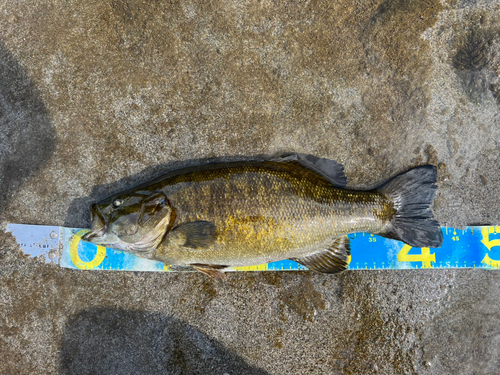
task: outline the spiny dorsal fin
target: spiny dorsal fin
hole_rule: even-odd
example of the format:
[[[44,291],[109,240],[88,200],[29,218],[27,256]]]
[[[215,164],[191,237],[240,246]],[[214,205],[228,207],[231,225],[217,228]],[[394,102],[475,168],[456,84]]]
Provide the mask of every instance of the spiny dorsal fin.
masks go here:
[[[315,156],[307,154],[294,154],[275,159],[272,161],[285,162],[296,162],[305,167],[317,173],[325,178],[336,187],[344,189],[347,184],[347,179],[344,173],[344,169],[342,165],[336,161],[324,158],[319,158]]]
[[[305,266],[309,269],[317,272],[326,273],[336,273],[344,271],[347,267],[347,261],[350,254],[350,242],[347,236],[336,238],[335,240],[328,248],[314,252],[308,255],[298,258],[293,258],[291,259]]]
[[[214,224],[207,221],[197,221],[183,224],[172,230],[169,236],[170,241],[181,247],[187,247],[196,249],[209,247],[215,240],[215,230],[216,228]]]
[[[224,269],[228,267],[228,266],[215,265],[197,264],[191,264],[192,267],[196,270],[204,274],[222,281],[225,280],[226,276],[225,272],[220,271],[220,269]]]

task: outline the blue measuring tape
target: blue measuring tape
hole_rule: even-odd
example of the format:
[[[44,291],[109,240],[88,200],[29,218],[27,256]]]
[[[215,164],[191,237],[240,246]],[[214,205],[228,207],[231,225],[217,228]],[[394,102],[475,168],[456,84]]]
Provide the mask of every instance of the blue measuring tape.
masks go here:
[[[366,233],[350,234],[351,246],[351,254],[348,270],[414,269],[431,268],[469,268],[496,269],[500,268],[500,226],[482,226],[480,227],[467,227],[462,230],[442,227],[444,242],[440,248],[414,248],[401,242]],[[137,257],[129,253],[81,241],[81,237],[89,230],[62,227],[7,224],[7,230],[13,234],[24,253],[32,256],[45,257],[46,261],[56,263],[65,268],[125,271],[156,271],[177,272],[178,270],[162,263]],[[307,268],[293,261],[285,260],[277,262],[247,267],[232,267],[229,271],[282,271],[307,270]]]

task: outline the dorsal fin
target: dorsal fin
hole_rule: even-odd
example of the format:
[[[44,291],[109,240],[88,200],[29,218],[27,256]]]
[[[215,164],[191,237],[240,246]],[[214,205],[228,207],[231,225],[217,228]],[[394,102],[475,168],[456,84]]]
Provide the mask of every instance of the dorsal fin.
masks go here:
[[[292,258],[291,260],[295,261],[305,266],[309,269],[317,272],[326,273],[338,273],[344,271],[348,265],[347,261],[350,254],[350,242],[347,236],[343,236],[335,239],[335,240],[330,246],[325,249],[320,250],[299,258]]]
[[[345,175],[343,166],[339,162],[324,158],[320,158],[307,154],[294,154],[286,156],[280,158],[274,159],[271,161],[284,162],[296,162],[305,167],[317,173],[325,178],[336,187],[344,189],[347,184],[347,179]]]

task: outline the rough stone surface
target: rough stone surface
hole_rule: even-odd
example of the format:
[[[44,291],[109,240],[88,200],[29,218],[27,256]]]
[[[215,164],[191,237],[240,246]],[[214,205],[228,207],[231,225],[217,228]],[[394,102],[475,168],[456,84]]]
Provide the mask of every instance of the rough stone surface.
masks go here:
[[[310,373],[369,374],[500,374],[500,272],[479,270],[355,271],[333,276],[304,273],[243,273],[230,275],[224,284],[198,274],[115,273],[61,269],[23,256],[11,235],[4,232],[6,222],[89,227],[88,204],[174,168],[217,157],[223,160],[296,151],[331,158],[344,164],[350,188],[372,186],[414,166],[429,163],[438,166],[439,191],[433,210],[441,223],[453,226],[500,223],[500,2],[455,0],[226,1],[54,0],[6,0],[0,3],[0,298],[0,372],[7,374],[126,374],[149,373],[184,374],[287,374]]]

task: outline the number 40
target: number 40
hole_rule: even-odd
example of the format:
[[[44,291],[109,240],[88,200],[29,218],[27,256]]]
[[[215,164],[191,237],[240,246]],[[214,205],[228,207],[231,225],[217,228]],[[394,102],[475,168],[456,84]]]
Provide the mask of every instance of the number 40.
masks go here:
[[[431,254],[430,252],[430,248],[426,247],[421,248],[421,254],[408,254],[412,247],[409,245],[404,245],[400,252],[398,254],[397,258],[399,262],[422,262],[422,268],[433,268],[431,262],[436,262],[435,253]]]

